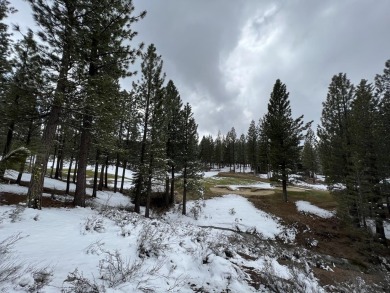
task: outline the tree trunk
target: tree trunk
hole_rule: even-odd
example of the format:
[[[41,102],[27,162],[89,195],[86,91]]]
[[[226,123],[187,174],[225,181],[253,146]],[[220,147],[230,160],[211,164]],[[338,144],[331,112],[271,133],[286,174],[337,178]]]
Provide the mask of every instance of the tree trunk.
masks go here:
[[[26,141],[26,147],[29,147],[31,140],[33,125],[33,119],[30,119]],[[19,173],[16,182],[16,184],[20,185],[23,173],[24,173],[25,166],[26,162],[22,162],[19,169]],[[30,161],[31,163],[31,158]],[[32,156],[31,157],[32,159]]]
[[[108,169],[109,159],[108,154],[106,158],[105,171],[105,176],[104,187],[107,188],[108,188]]]
[[[174,190],[175,186],[175,167],[176,166],[172,165],[171,172],[171,186],[170,197],[169,204],[174,204],[175,200]]]
[[[282,168],[282,181],[283,197],[283,198],[286,203],[288,199],[287,196],[287,177],[285,165],[283,163]]]
[[[145,112],[145,118],[143,128],[143,136],[141,145],[141,149],[139,165],[140,167],[139,169],[143,167],[145,159],[146,153],[146,143],[147,133],[149,114],[149,108],[150,98],[148,94]],[[135,183],[136,187],[135,196],[134,203],[135,201],[135,211],[136,213],[140,213],[140,201],[141,193],[143,182],[143,175],[141,171],[142,170],[139,170],[139,172]]]
[[[65,194],[69,194],[70,186],[70,182],[71,170],[73,162],[73,153],[70,158],[69,168],[67,174],[67,181]]]
[[[95,163],[94,177],[93,182],[93,188],[92,197],[96,197],[97,193],[97,180],[98,174],[99,160],[100,154],[99,147],[96,152]]]
[[[53,178],[54,166],[55,166],[57,151],[57,146],[55,146],[54,150],[53,159],[52,166],[51,164],[50,178]]]
[[[146,202],[145,217],[149,218],[150,206],[151,197],[152,177],[154,176],[152,176],[154,160],[153,152],[150,156],[149,162],[148,173],[147,193],[146,196]]]
[[[85,103],[85,111],[83,114],[83,122],[82,126],[79,150],[79,165],[77,175],[77,181],[75,194],[74,199],[74,205],[79,206],[85,207],[86,187],[86,171],[88,160],[88,154],[89,148],[91,141],[91,130],[93,119],[93,111],[90,104],[94,102],[91,94],[87,92],[87,97]],[[91,38],[91,46],[88,73],[88,87],[94,88],[93,79],[98,73],[98,70],[96,62],[97,61],[98,47],[99,41],[94,34]]]
[[[4,147],[2,156],[4,157],[6,155],[10,152],[13,139],[13,135],[15,126],[15,122],[13,119],[9,124],[7,133],[6,142]]]
[[[149,218],[150,212],[151,193],[152,177],[150,171],[149,173],[147,187],[146,200],[145,213],[145,217],[148,218]]]
[[[169,206],[170,194],[170,186],[169,181],[170,183],[169,176],[166,176],[165,183],[165,206],[167,207]]]
[[[86,191],[86,170],[88,162],[88,154],[90,142],[91,138],[90,129],[92,122],[92,117],[89,112],[88,106],[87,104],[87,108],[83,118],[83,127],[81,133],[80,143],[79,150],[78,165],[77,178],[76,189],[74,199],[74,205],[77,206],[85,207]]]
[[[76,158],[75,167],[73,174],[72,182],[75,183],[76,181],[76,176],[78,168],[78,161]]]
[[[15,124],[14,120],[13,120],[9,123],[8,128],[6,142],[4,147],[2,156],[3,158],[10,152],[12,143],[14,130]],[[0,178],[3,178],[7,167],[5,164],[0,164]]]
[[[63,157],[63,153],[65,142],[65,138],[63,133],[62,135],[61,144],[59,145],[57,159],[56,170],[55,175],[55,179],[62,179],[62,171]]]
[[[98,190],[101,191],[103,190],[104,180],[104,174],[105,166],[105,162],[103,162],[101,168],[100,177],[99,181]]]
[[[37,158],[33,155],[31,155],[30,158],[28,171],[31,173],[32,173],[33,164],[35,164],[35,159]]]
[[[118,192],[117,191],[117,190],[118,174],[120,161],[119,160],[119,153],[117,153],[116,156],[116,165],[115,170],[114,185],[114,193]]]
[[[44,179],[46,172],[47,168],[47,164],[49,157],[49,153],[53,145],[55,135],[57,126],[58,125],[61,111],[61,107],[57,104],[62,104],[62,99],[58,96],[55,102],[49,115],[47,124],[43,132],[40,149],[37,155],[35,163],[32,169],[31,180],[29,186],[27,195],[28,207],[36,209],[41,209],[43,185],[44,185]],[[65,90],[65,84],[61,85],[64,83],[65,75],[64,77],[59,79],[57,87],[57,97],[60,93],[63,94]]]
[[[19,185],[20,185],[23,173],[24,173],[25,166],[25,162],[22,162],[20,165],[19,173],[17,179],[15,183]]]
[[[63,104],[66,93],[67,85],[67,75],[70,67],[71,51],[74,44],[70,42],[73,33],[72,29],[75,22],[74,13],[75,7],[66,3],[67,9],[67,16],[69,19],[69,23],[64,32],[64,36],[65,40],[61,47],[62,52],[61,63],[59,67],[59,73],[57,81],[57,84],[51,109],[49,113],[46,126],[43,131],[42,139],[37,154],[37,158],[31,174],[31,179],[27,195],[28,207],[39,209],[41,209],[42,194],[45,174],[47,169],[47,164],[50,150],[52,149],[56,131],[59,121],[61,113],[61,108]]]
[[[183,186],[184,184],[183,191],[183,199],[182,214],[185,215],[186,215],[186,205],[187,189],[187,168],[185,165],[184,169],[183,178]]]
[[[121,180],[120,193],[123,193],[124,181],[125,177],[125,173],[127,165],[127,161],[125,160],[123,163],[123,167],[122,176]]]

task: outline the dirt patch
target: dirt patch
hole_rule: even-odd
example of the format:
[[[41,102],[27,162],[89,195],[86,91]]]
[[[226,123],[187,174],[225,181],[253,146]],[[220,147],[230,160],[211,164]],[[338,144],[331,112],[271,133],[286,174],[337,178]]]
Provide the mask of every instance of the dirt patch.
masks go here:
[[[283,202],[281,194],[276,193],[272,196],[251,196],[247,197],[257,208],[281,218],[285,225],[294,226],[298,231],[296,238],[297,245],[324,257],[328,256],[336,262],[335,267],[331,267],[333,271],[327,271],[321,268],[313,268],[315,276],[320,280],[321,285],[333,285],[343,282],[348,282],[355,279],[359,276],[368,283],[374,282],[380,282],[382,277],[375,268],[374,264],[378,262],[377,255],[390,256],[390,250],[380,245],[373,242],[371,236],[353,228],[344,226],[342,222],[336,218],[325,219],[310,215],[303,214],[297,211],[294,198],[287,202]]]
[[[61,196],[45,197],[47,196],[42,197],[42,207],[46,208],[49,207],[53,207],[57,208],[64,207],[68,208],[70,207],[74,207],[73,202],[73,196]],[[22,195],[4,192],[0,192],[0,205],[17,205],[21,203],[26,203],[27,201],[27,197],[26,195]]]

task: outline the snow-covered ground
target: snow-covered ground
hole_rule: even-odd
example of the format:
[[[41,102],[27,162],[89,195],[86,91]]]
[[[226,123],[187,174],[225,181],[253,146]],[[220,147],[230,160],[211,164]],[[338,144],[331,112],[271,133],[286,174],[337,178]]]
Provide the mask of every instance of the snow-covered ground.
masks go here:
[[[335,216],[335,213],[318,207],[314,205],[309,202],[300,200],[301,201],[296,201],[296,204],[298,211],[315,215],[322,218],[331,218],[331,217]]]
[[[66,182],[61,181],[45,177],[44,185],[45,187],[57,190],[66,190]],[[133,185],[132,181],[134,174],[132,170],[125,169],[124,189],[130,189]],[[5,178],[17,180],[16,179],[18,175],[18,172],[14,170],[6,170]],[[119,166],[118,171],[118,181],[117,186],[120,187],[123,172],[123,168]],[[30,182],[31,178],[31,174],[27,173],[23,173],[22,177],[22,181]],[[109,165],[107,171],[108,174],[113,175],[115,174],[115,166]],[[70,191],[75,191],[75,184],[71,183],[70,186]],[[113,180],[109,180],[108,185],[111,187],[115,186]],[[91,165],[87,166],[87,170],[94,171],[94,166]],[[64,163],[64,169],[69,167],[67,163]],[[47,165],[51,167],[52,163],[50,161]],[[87,178],[87,180],[92,180],[92,178]]]
[[[258,190],[265,189],[274,189],[275,187],[269,183],[265,182],[260,182],[259,180],[259,182],[251,184],[237,185],[233,184],[227,185],[217,185],[214,187],[221,187],[226,188],[232,191],[237,191],[241,189],[260,189]]]
[[[255,232],[267,239],[273,239],[277,236],[288,241],[293,241],[295,237],[295,230],[287,228],[280,224],[279,220],[275,217],[255,208],[247,199],[238,195],[232,194],[206,200],[194,201],[188,202],[187,209],[192,217],[184,216],[174,211],[167,214],[166,217],[169,221],[177,222],[178,221],[195,225],[206,226],[211,226],[242,231]]]
[[[15,206],[0,206],[0,273],[8,268],[17,267],[15,278],[8,281],[0,281],[0,292],[167,292],[272,292],[263,286],[257,289],[250,285],[248,269],[268,279],[269,284],[292,282],[296,292],[324,292],[304,259],[297,260],[304,268],[285,266],[278,261],[285,252],[279,250],[272,244],[276,238],[293,243],[297,232],[294,228],[284,226],[278,218],[254,207],[247,199],[237,195],[228,195],[207,200],[189,201],[187,205],[187,216],[181,215],[181,204],[163,215],[153,214],[154,219],[146,219],[141,215],[125,211],[132,206],[129,198],[119,193],[99,191],[96,199],[91,200],[88,208],[46,208],[42,210],[27,209],[23,204]],[[301,200],[297,205],[299,211],[325,217],[333,214]],[[0,192],[26,193],[28,188],[7,184],[0,184]],[[45,186],[60,190],[65,189],[65,183],[53,179],[45,180]],[[259,183],[252,186],[265,189],[268,183]],[[11,172],[7,174],[13,179],[17,174]],[[386,225],[386,231],[390,232],[390,225]]]
[[[277,237],[292,241],[296,231],[282,225],[277,218],[257,209],[244,198],[236,195],[227,195],[220,198],[188,203],[188,216],[181,215],[180,206],[166,214],[154,219],[147,219],[137,214],[110,208],[84,208],[60,209],[48,208],[41,210],[28,209],[22,206],[0,206],[0,246],[17,239],[0,258],[0,272],[3,264],[20,265],[23,272],[12,281],[0,283],[0,291],[15,292],[37,291],[40,286],[39,292],[92,292],[92,287],[103,292],[193,292],[197,289],[207,292],[256,292],[256,289],[248,284],[246,268],[270,274],[279,280],[294,280],[298,276],[301,282],[307,284],[311,290],[322,290],[313,275],[294,271],[277,261],[277,256],[266,249],[262,249],[257,239],[273,239]],[[124,196],[118,193],[99,193],[101,202],[109,198],[111,206],[124,205]],[[250,255],[259,250],[250,261],[240,256],[239,250]],[[237,230],[249,233],[253,238],[253,243],[236,232]],[[11,185],[1,185],[3,190],[8,191]]]

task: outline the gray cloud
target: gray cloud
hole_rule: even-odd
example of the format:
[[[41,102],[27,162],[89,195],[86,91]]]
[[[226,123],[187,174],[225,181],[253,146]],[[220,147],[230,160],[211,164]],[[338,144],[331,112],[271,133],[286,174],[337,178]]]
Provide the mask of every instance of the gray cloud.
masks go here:
[[[390,9],[390,2],[383,0],[374,3],[367,1],[267,1],[163,1],[159,2],[140,0],[135,2],[139,8],[145,7],[149,13],[146,19],[139,26],[140,37],[150,42],[154,42],[165,60],[168,77],[173,79],[181,91],[183,100],[192,103],[201,134],[209,133],[216,135],[219,128],[225,134],[233,125],[238,132],[246,132],[251,120],[258,120],[266,111],[268,99],[275,81],[278,77],[286,84],[289,91],[294,116],[304,114],[306,120],[313,120],[318,123],[330,78],[339,72],[346,72],[353,82],[357,83],[361,78],[372,80],[375,74],[382,71],[385,61],[389,58],[390,44],[385,33],[390,24],[387,14]]]
[[[209,133],[215,136],[220,129],[224,135],[233,125],[238,133],[246,133],[251,119],[257,121],[266,112],[268,99],[275,81],[278,77],[286,84],[289,91],[294,116],[304,114],[306,121],[313,120],[318,124],[329,83],[333,75],[345,71],[353,83],[358,83],[361,77],[372,81],[375,75],[382,72],[386,60],[390,58],[390,42],[388,37],[390,1],[385,0],[369,1],[347,0],[310,1],[294,0],[267,1],[249,0],[167,0],[163,1],[143,0],[135,0],[136,10],[148,10],[146,18],[137,24],[136,29],[139,33],[136,42],[154,43],[163,58],[167,79],[172,79],[178,87],[184,102],[188,102],[192,105],[201,135]],[[21,12],[14,16],[15,21],[26,25],[26,11],[18,7]]]

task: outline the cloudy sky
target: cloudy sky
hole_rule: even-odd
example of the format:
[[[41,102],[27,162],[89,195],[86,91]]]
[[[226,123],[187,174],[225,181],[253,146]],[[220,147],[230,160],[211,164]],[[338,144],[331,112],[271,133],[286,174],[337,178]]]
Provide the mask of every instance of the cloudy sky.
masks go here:
[[[147,16],[135,27],[139,34],[136,41],[155,44],[164,61],[164,68],[168,79],[172,79],[180,91],[182,100],[192,105],[200,135],[211,134],[215,137],[220,129],[223,135],[234,126],[238,134],[246,133],[251,119],[257,121],[266,113],[269,96],[276,79],[281,79],[290,93],[291,104],[294,117],[304,114],[305,121],[314,120],[315,127],[319,122],[323,102],[326,98],[327,88],[332,76],[343,71],[356,84],[363,78],[372,81],[375,75],[382,72],[386,60],[390,59],[390,42],[388,30],[390,26],[390,0],[331,0],[323,1],[301,0],[281,0],[277,1],[255,0],[134,0],[137,11],[147,10]],[[19,13],[12,16],[12,21],[25,26],[29,24],[28,16],[30,12],[24,1],[18,0],[11,0],[11,3],[19,9]]]

